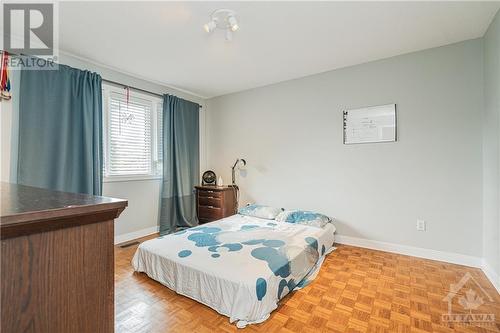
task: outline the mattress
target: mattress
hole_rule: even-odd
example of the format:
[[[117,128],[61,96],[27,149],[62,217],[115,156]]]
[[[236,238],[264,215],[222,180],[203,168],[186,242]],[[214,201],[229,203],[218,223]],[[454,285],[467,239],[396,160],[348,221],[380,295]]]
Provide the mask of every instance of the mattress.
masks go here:
[[[316,276],[326,255],[333,249],[335,227],[330,222],[324,228],[281,222],[240,215],[233,216],[147,241],[140,244],[132,260],[133,268],[139,272],[145,272],[148,276],[180,294],[191,298],[210,307],[226,316],[240,328],[244,327],[248,324],[264,322],[278,305],[279,300],[291,291],[304,287]]]

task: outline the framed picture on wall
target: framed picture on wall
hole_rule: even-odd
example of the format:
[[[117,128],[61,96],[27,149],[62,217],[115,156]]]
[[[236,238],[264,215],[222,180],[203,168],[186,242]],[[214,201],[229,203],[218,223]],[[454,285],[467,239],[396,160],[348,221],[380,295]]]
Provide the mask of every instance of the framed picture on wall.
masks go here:
[[[396,104],[387,104],[389,105],[374,106],[348,110],[343,111],[343,143],[346,144],[373,143],[384,142],[395,142],[397,138],[396,117]]]

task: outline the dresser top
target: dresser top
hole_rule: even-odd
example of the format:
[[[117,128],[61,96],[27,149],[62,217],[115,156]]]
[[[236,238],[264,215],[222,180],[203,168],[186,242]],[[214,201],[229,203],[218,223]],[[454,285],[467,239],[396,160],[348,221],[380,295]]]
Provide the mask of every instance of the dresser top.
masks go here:
[[[227,186],[221,186],[207,185],[201,186],[195,186],[195,188],[199,190],[212,191],[225,191],[232,190],[236,188],[236,186],[229,185]]]
[[[127,200],[118,199],[82,194],[70,193],[50,190],[27,186],[1,182],[0,185],[0,222],[2,237],[4,239],[4,233],[10,233],[14,229],[22,226],[26,229],[28,223],[32,228],[34,223],[42,224],[51,221],[52,225],[57,220],[59,224],[69,224],[66,226],[78,225],[77,219],[69,219],[69,217],[82,216],[107,212],[113,212],[116,218],[128,204]],[[34,229],[43,229],[41,225]]]

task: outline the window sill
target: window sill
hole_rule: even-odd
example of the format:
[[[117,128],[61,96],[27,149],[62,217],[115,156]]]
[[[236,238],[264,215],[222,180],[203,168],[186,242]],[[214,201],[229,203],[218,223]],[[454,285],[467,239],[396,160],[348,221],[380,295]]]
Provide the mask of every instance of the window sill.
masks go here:
[[[130,175],[132,176],[116,176],[104,177],[103,179],[103,183],[123,182],[138,181],[160,180],[161,180],[163,176],[136,176]]]

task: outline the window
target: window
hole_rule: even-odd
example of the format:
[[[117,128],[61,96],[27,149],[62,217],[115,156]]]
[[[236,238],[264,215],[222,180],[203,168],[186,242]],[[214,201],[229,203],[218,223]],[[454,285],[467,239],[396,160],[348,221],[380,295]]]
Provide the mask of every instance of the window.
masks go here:
[[[103,111],[104,123],[103,137],[104,141],[104,181],[132,180],[160,178],[162,170],[162,102],[160,98],[130,90],[128,101],[125,89],[103,85],[103,101],[104,107]]]

